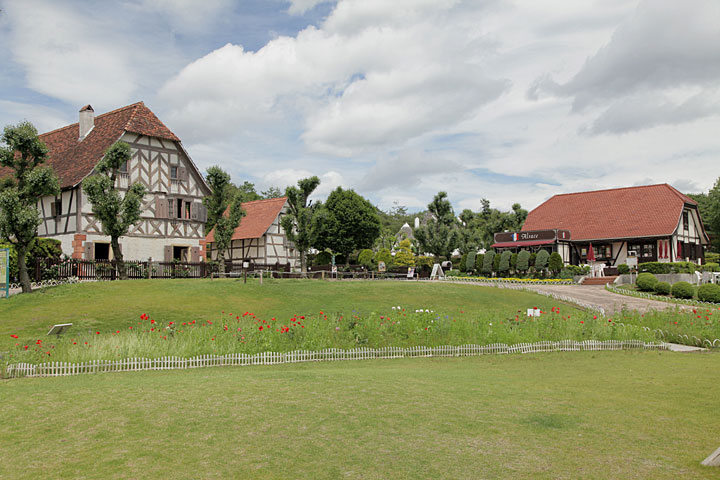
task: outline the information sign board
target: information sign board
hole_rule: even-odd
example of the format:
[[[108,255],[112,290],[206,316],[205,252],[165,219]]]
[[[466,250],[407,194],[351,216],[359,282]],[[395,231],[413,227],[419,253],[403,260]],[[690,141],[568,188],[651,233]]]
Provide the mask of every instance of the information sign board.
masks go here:
[[[8,248],[0,248],[0,297],[8,298],[9,294],[9,262],[10,252]]]

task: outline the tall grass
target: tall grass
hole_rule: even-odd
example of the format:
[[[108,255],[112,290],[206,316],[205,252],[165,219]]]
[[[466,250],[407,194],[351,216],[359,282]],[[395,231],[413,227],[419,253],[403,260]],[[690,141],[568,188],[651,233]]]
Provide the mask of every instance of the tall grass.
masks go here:
[[[7,360],[13,362],[38,362],[53,361],[74,362],[138,357],[151,358],[166,356],[188,357],[205,354],[256,353],[268,351],[317,350],[328,348],[369,348],[503,343],[510,344],[548,340],[655,340],[654,334],[637,325],[622,325],[613,320],[569,309],[567,314],[557,306],[537,317],[526,317],[522,311],[512,311],[504,315],[468,313],[462,310],[452,314],[427,310],[413,311],[397,306],[378,312],[351,311],[343,314],[319,311],[312,315],[262,318],[252,312],[219,312],[215,320],[168,321],[142,312],[134,325],[122,329],[97,330],[82,334],[68,334],[56,340],[39,339],[29,344],[16,343]]]

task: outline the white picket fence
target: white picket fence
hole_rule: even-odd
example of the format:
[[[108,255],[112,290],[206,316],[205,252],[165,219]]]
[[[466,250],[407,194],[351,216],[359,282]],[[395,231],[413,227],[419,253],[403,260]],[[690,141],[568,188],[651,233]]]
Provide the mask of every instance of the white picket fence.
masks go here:
[[[347,350],[337,349],[328,349],[317,351],[267,352],[252,355],[239,353],[223,355],[203,355],[190,358],[172,357],[150,358],[134,358],[118,360],[97,360],[80,363],[50,362],[39,364],[20,363],[7,365],[5,371],[6,378],[29,377],[46,377],[75,375],[91,373],[181,369],[221,366],[271,365],[320,361],[384,359],[423,357],[444,357],[475,356],[491,354],[533,353],[563,351],[585,351],[645,349],[664,350],[668,348],[667,343],[648,343],[638,340],[577,341],[566,340],[557,342],[549,341],[516,344],[509,346],[505,344],[420,347],[359,348]]]

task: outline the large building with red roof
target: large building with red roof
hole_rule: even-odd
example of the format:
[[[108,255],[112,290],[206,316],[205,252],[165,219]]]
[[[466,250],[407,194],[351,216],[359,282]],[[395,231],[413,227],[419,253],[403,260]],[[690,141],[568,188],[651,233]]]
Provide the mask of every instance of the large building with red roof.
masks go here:
[[[286,197],[244,202],[242,206],[246,213],[239,225],[233,232],[230,249],[225,255],[226,260],[236,262],[246,262],[258,265],[286,265],[290,268],[299,267],[300,255],[292,242],[288,240],[281,225],[281,219],[286,213],[288,208]],[[217,251],[214,247],[215,241],[214,236],[215,232],[213,228],[206,237],[207,259],[217,259]]]
[[[61,240],[62,251],[73,258],[96,260],[113,258],[109,237],[103,234],[102,225],[92,212],[91,206],[81,188],[82,181],[92,173],[108,148],[120,139],[131,145],[132,157],[119,173],[116,186],[122,191],[135,182],[143,183],[149,193],[143,199],[141,218],[120,241],[124,258],[134,260],[166,260],[179,259],[189,261],[200,261],[207,213],[201,199],[210,194],[210,189],[178,138],[142,101],[96,116],[90,104],[79,110],[79,122],[38,136],[50,148],[47,164],[53,167],[60,180],[61,192],[57,197],[45,197],[38,201],[42,222],[38,229],[39,236]],[[10,171],[0,171],[0,176],[8,175]]]
[[[520,232],[496,234],[494,248],[528,249],[535,250],[543,248],[559,252],[566,264],[586,264],[591,243],[596,261],[615,267],[626,262],[629,251],[634,253],[639,263],[653,261],[663,262],[690,261],[701,263],[704,259],[704,252],[709,240],[700,217],[697,202],[667,184],[651,185],[555,195],[530,212]]]

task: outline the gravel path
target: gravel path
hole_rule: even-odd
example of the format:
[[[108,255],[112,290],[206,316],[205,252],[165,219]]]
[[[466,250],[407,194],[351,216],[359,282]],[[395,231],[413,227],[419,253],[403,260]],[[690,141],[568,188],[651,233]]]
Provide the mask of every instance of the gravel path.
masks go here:
[[[602,307],[609,316],[625,308],[632,310],[645,311],[652,310],[673,309],[679,306],[672,303],[628,296],[613,293],[605,290],[604,286],[586,285],[532,285],[527,288],[540,292],[553,293],[574,298],[582,302]]]

